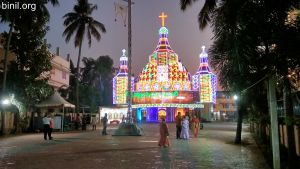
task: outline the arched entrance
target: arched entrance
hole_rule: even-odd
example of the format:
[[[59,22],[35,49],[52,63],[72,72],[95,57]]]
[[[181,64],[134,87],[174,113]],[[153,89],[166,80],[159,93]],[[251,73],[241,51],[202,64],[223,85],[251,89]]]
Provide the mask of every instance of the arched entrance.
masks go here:
[[[165,108],[160,108],[158,112],[158,115],[159,119],[163,119],[162,118],[166,119],[167,113]]]

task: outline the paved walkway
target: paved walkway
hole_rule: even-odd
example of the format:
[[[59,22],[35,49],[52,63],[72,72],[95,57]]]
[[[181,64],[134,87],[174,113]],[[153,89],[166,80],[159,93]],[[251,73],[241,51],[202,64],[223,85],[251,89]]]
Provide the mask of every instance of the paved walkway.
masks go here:
[[[245,129],[242,136],[245,143],[241,145],[234,145],[235,129],[236,124],[232,123],[204,123],[204,130],[201,130],[198,138],[192,138],[188,141],[175,139],[175,124],[169,124],[170,131],[171,147],[167,148],[158,148],[157,141],[159,136],[158,131],[158,124],[142,124],[145,135],[139,137],[129,136],[100,136],[100,130],[83,132],[53,133],[54,140],[44,141],[42,134],[31,134],[13,137],[0,138],[0,168],[7,169],[97,169],[101,168],[108,169],[150,169],[154,168],[161,169],[165,168],[168,169],[204,169],[208,168],[217,169],[269,169],[261,153],[249,133]],[[107,132],[112,133],[115,127],[111,126]]]

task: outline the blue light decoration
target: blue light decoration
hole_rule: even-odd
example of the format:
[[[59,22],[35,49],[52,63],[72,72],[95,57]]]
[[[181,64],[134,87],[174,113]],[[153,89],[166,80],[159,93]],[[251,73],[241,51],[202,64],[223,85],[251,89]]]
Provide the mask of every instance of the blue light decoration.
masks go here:
[[[124,48],[122,51],[123,53],[121,57],[120,58],[120,63],[119,70],[117,74],[113,79],[113,104],[119,105],[126,104],[127,102],[127,96],[128,74],[128,59],[126,55],[125,54],[126,50]],[[131,89],[133,92],[134,86],[134,77],[132,77],[131,80]]]
[[[136,114],[137,118],[137,121],[140,122],[142,121],[142,110],[144,109],[140,108],[137,108]]]
[[[192,78],[193,86],[193,90],[198,90],[200,95],[200,102],[203,103],[215,103],[216,101],[216,90],[217,82],[216,75],[212,73],[209,67],[208,60],[208,55],[205,51],[205,46],[202,46],[202,52],[199,56],[200,60],[200,65],[198,70],[195,75],[194,74]]]

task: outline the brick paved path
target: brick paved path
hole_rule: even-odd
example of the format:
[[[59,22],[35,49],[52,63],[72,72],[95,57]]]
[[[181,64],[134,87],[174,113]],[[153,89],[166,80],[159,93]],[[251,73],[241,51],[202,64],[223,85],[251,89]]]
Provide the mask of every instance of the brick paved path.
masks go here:
[[[243,139],[246,144],[240,145],[233,145],[236,124],[230,123],[206,123],[198,138],[192,138],[188,141],[175,139],[175,124],[169,124],[170,131],[171,147],[167,148],[158,148],[157,141],[159,136],[158,131],[158,124],[142,124],[145,135],[139,137],[127,136],[100,136],[100,130],[83,132],[53,133],[55,140],[51,141],[44,141],[42,134],[31,134],[0,139],[0,169],[93,169],[117,169],[121,168],[136,169],[149,169],[154,168],[161,169],[166,168],[177,169],[203,169],[209,168],[216,169],[269,169],[261,153],[248,132],[243,130]],[[108,132],[112,133],[115,127],[113,126],[109,128]]]

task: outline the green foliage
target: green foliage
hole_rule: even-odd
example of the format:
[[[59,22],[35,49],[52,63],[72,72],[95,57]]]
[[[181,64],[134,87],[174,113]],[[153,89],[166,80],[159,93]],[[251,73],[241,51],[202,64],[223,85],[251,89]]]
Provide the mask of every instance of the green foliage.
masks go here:
[[[96,59],[90,58],[83,58],[84,68],[82,74],[81,84],[87,85],[94,89],[94,92],[95,90],[98,96],[98,93],[100,97],[96,96],[91,96],[92,98],[97,99],[96,104],[98,106],[103,105],[101,106],[106,105],[106,106],[111,105],[112,101],[112,84],[111,80],[113,77],[113,60],[108,56],[101,56]]]
[[[48,85],[46,81],[40,80],[37,80],[30,82],[26,85],[25,89],[26,99],[30,99],[26,101],[31,105],[35,104],[43,100],[44,100],[53,94],[53,89]]]
[[[100,94],[96,88],[92,86],[88,85],[80,85],[79,89],[80,93],[80,96],[81,100],[80,105],[88,105],[90,107],[90,111],[93,112],[98,111],[98,109],[100,101]]]
[[[79,82],[81,54],[82,43],[86,34],[87,37],[89,46],[90,48],[92,41],[92,37],[96,38],[97,41],[100,41],[101,37],[101,35],[99,31],[105,34],[106,30],[103,24],[99,22],[92,17],[92,13],[97,9],[97,5],[90,4],[87,0],[77,0],[77,4],[75,5],[74,6],[73,11],[68,13],[63,16],[64,20],[64,26],[66,27],[63,33],[63,36],[65,36],[65,41],[68,43],[73,35],[75,35],[74,42],[75,47],[79,47],[79,51],[77,64],[76,79],[76,107],[77,107],[76,111],[78,112],[79,102]]]
[[[9,92],[14,94],[17,99],[24,103],[25,107],[28,108],[52,94],[52,88],[47,84],[48,76],[44,73],[52,70],[51,63],[52,56],[48,50],[48,44],[44,43],[44,38],[49,28],[46,25],[50,17],[46,7],[46,3],[50,2],[54,5],[58,4],[57,0],[39,0],[36,1],[37,9],[36,11],[26,10],[20,10],[17,12],[14,10],[7,10],[5,14],[1,13],[1,20],[7,22],[13,22],[14,32],[12,36],[12,40],[10,46],[10,52],[13,52],[16,56],[16,60],[10,64],[8,73],[7,86]],[[21,4],[24,1],[20,1]]]

